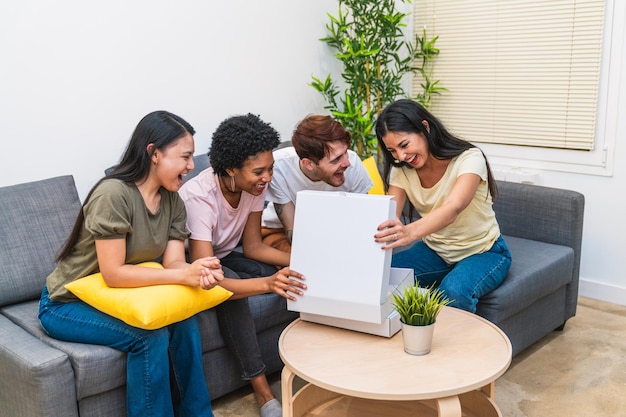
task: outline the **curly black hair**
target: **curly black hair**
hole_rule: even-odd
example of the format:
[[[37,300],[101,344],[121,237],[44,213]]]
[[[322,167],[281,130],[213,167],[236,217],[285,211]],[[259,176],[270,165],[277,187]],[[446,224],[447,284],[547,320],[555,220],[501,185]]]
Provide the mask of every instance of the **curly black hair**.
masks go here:
[[[213,134],[210,148],[208,152],[210,163],[215,173],[221,176],[227,175],[226,169],[242,168],[245,161],[250,157],[262,152],[274,149],[280,142],[280,135],[271,125],[262,121],[259,116],[249,113],[245,115],[233,116],[221,122]]]

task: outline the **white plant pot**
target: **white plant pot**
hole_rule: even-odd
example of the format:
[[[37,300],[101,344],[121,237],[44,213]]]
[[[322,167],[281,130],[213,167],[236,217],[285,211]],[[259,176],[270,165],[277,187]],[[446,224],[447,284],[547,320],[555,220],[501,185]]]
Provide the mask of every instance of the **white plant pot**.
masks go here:
[[[424,326],[418,326],[408,325],[404,323],[401,323],[402,335],[405,352],[412,355],[425,355],[429,353],[431,349],[435,323]]]

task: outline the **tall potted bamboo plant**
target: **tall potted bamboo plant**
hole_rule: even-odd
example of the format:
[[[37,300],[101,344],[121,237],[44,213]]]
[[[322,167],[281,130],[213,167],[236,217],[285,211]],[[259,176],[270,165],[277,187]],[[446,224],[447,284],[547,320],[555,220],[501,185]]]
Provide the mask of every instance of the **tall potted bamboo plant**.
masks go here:
[[[374,129],[375,118],[386,105],[402,97],[409,97],[404,88],[407,75],[420,74],[422,91],[414,99],[427,107],[432,97],[446,89],[439,85],[439,80],[432,80],[432,64],[439,51],[434,45],[438,37],[428,38],[425,29],[411,41],[407,40],[405,32],[407,14],[396,9],[396,0],[338,0],[339,9],[336,16],[328,14],[330,21],[326,24],[327,36],[320,39],[335,50],[335,57],[343,63],[343,70],[341,75],[345,89],[341,90],[336,80],[329,74],[325,77],[312,76],[311,86],[322,94],[331,113],[352,135],[352,149],[363,159],[378,153]],[[403,3],[410,4],[412,0],[399,0]]]

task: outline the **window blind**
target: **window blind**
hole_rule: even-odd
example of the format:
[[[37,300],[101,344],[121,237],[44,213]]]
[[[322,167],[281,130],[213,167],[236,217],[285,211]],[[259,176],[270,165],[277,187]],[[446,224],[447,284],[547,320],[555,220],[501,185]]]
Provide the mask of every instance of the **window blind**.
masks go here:
[[[448,89],[432,101],[431,110],[456,134],[470,141],[527,146],[584,150],[593,150],[600,69],[602,37],[604,17],[604,0],[414,0],[414,31],[421,34],[425,27],[429,37],[439,36],[436,45],[441,51],[435,62],[432,78]],[[421,80],[416,76],[413,81],[413,95],[419,91]]]

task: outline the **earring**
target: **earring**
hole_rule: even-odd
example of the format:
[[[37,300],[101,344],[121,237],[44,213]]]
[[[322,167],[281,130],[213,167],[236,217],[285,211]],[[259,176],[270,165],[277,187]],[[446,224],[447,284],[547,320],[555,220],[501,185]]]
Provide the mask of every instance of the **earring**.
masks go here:
[[[235,190],[235,181],[234,176],[235,175],[231,176],[231,185],[232,191],[234,194]]]
[[[394,163],[397,163],[395,164],[400,163],[400,161],[396,159],[394,159]]]

